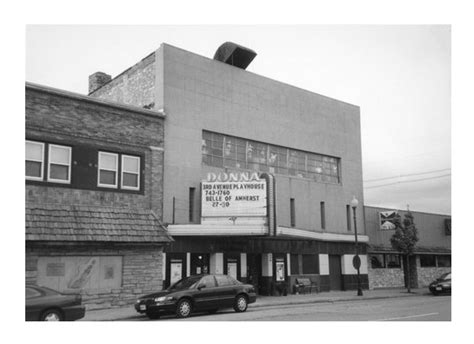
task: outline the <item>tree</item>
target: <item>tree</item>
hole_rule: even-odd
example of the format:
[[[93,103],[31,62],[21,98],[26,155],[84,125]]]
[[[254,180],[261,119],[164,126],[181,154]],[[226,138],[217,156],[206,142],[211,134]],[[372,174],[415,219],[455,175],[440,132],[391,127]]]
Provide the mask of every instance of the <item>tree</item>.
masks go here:
[[[418,231],[415,225],[414,220],[413,214],[408,209],[402,222],[399,215],[394,219],[394,223],[396,227],[395,233],[392,236],[390,240],[391,244],[394,249],[402,254],[406,257],[407,267],[406,271],[407,283],[407,290],[409,294],[411,291],[410,286],[411,288],[410,263],[409,258],[414,252],[417,243],[419,239],[418,236]]]

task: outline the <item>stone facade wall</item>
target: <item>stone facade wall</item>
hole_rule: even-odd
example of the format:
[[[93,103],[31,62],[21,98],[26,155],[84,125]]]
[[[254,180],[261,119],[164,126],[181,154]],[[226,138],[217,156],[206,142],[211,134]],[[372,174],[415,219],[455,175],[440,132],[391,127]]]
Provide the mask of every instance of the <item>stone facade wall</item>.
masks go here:
[[[150,109],[154,108],[156,103],[155,94],[155,80],[156,74],[155,53],[148,56],[138,63],[114,78],[114,79],[89,95],[95,97],[115,101],[120,103],[129,104],[141,107],[146,107]]]
[[[432,267],[428,268],[422,267],[418,267],[418,283],[419,287],[426,287],[432,282],[442,275],[443,274],[451,271],[451,267]]]
[[[404,287],[404,273],[402,268],[380,268],[374,269],[369,266],[368,270],[369,280],[369,289],[383,288]]]
[[[138,297],[145,294],[161,290],[163,286],[162,277],[162,247],[149,245],[145,246],[133,245],[134,244],[124,245],[99,244],[93,245],[74,245],[70,243],[66,243],[62,246],[32,243],[27,243],[26,250],[26,283],[35,283],[38,275],[37,264],[39,257],[49,256],[122,256],[122,287],[115,289],[87,290],[80,290],[86,309],[114,308],[133,304]]]

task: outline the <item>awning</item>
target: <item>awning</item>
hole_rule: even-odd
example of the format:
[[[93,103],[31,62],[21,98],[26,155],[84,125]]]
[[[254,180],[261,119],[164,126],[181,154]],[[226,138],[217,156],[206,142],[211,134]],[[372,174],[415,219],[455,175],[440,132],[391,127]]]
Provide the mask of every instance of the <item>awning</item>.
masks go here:
[[[101,242],[165,243],[173,240],[156,216],[151,210],[113,207],[80,206],[76,205],[71,206],[56,204],[38,204],[26,203],[25,225],[27,241],[78,241]]]

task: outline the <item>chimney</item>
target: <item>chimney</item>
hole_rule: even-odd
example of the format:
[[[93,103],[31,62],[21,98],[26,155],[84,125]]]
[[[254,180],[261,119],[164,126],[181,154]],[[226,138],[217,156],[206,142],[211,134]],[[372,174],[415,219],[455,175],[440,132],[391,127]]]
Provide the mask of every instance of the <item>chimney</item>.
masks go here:
[[[89,94],[90,94],[101,87],[107,83],[112,79],[111,76],[105,73],[101,72],[97,72],[89,76]]]

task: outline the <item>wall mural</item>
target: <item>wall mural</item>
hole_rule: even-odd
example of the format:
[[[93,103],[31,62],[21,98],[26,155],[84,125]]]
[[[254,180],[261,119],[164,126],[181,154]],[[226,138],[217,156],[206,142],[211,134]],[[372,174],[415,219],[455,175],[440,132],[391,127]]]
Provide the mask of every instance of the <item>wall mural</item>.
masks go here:
[[[39,257],[38,262],[38,284],[44,286],[52,288],[59,291],[76,290],[99,290],[116,288],[120,288],[122,283],[122,256],[80,256],[58,257]]]

